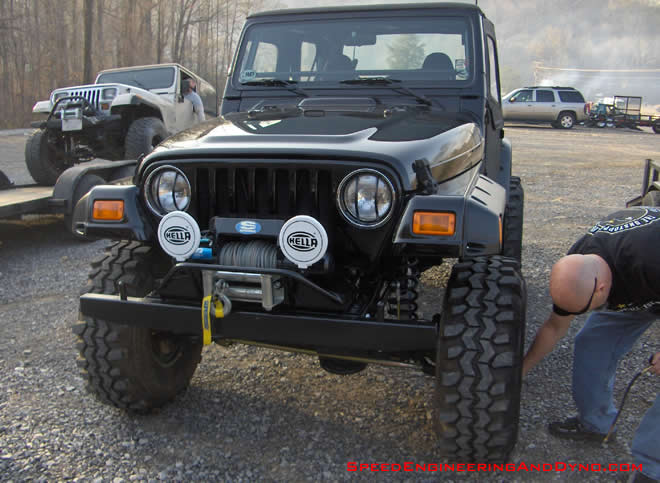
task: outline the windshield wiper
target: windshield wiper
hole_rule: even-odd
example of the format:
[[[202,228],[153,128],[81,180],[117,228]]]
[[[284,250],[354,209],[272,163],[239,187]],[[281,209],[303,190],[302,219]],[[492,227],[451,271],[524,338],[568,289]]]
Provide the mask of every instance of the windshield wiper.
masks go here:
[[[138,87],[142,88],[146,90],[148,90],[148,89],[144,84],[139,81],[134,77],[132,80],[136,85]]]
[[[399,85],[402,81],[398,79],[394,79],[386,77],[360,77],[362,78],[343,80],[339,82],[343,84],[354,85],[380,85],[389,86],[394,90],[399,90],[415,98],[418,102],[431,107],[433,103],[432,100],[423,95],[418,94],[403,85]]]
[[[263,78],[250,81],[242,82],[241,81],[241,85],[250,86],[257,86],[280,87],[284,87],[288,89],[288,90],[304,97],[309,97],[309,94],[300,88],[296,87],[297,81],[292,81],[276,78]]]

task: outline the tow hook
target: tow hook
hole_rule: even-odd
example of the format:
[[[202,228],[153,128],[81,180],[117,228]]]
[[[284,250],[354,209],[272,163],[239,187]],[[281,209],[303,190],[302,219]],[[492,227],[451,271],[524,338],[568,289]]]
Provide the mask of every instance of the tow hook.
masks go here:
[[[230,314],[232,309],[232,304],[230,299],[225,293],[228,287],[227,282],[223,279],[218,279],[215,284],[212,297],[213,301],[221,304],[222,308],[222,314],[217,314],[215,308],[217,307],[216,303],[212,304],[214,314],[213,315],[217,318],[224,317]]]

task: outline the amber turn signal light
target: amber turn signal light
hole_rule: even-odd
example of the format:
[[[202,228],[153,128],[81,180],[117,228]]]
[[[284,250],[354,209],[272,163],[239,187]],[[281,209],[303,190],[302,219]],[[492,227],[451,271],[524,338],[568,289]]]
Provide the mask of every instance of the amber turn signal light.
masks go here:
[[[95,220],[110,221],[119,221],[123,219],[124,211],[124,200],[95,200],[93,206],[93,217]]]
[[[450,236],[455,234],[456,216],[454,213],[442,212],[428,212],[418,211],[414,213],[413,220],[413,233],[423,235],[437,235]]]

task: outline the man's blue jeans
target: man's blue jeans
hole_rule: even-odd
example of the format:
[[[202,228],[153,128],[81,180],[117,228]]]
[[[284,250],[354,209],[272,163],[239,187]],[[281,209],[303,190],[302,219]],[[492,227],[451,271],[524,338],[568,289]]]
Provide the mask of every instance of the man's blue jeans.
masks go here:
[[[578,409],[580,421],[590,430],[606,434],[617,414],[613,399],[613,387],[617,365],[621,358],[630,351],[634,344],[643,333],[659,316],[646,311],[626,312],[597,311],[592,313],[576,337],[575,342],[573,370],[573,397]],[[651,478],[660,479],[660,397],[656,395],[655,402],[645,415],[635,433],[631,449],[634,463],[643,465],[642,473]]]

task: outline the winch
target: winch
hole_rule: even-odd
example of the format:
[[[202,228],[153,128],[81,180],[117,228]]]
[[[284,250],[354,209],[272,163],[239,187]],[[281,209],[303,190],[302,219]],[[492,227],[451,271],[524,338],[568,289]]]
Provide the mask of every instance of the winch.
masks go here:
[[[233,301],[260,303],[265,311],[271,311],[273,307],[283,302],[285,294],[284,287],[279,276],[254,273],[204,270],[202,274],[205,298],[210,295],[213,302],[220,302],[223,307],[223,316],[227,316],[231,311]]]

